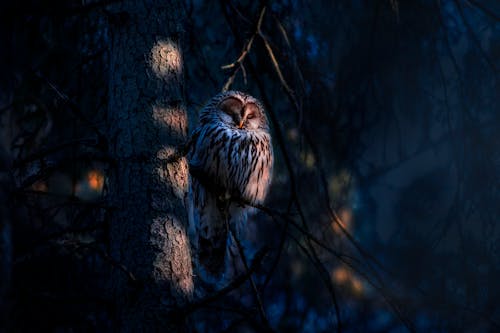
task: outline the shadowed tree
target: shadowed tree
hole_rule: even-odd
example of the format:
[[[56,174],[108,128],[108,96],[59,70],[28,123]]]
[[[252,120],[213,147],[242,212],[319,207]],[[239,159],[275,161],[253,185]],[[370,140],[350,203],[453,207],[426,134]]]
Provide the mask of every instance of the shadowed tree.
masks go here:
[[[500,22],[494,0],[402,1],[242,1],[74,0],[42,1],[0,2],[0,332],[268,332],[500,331],[500,284],[499,171],[498,53]],[[225,89],[240,90],[262,100],[271,125],[276,160],[270,194],[264,205],[259,205],[241,231],[234,254],[246,258],[248,270],[236,269],[234,278],[226,273],[216,289],[205,288],[195,263],[201,256],[190,249],[185,231],[186,213],[184,202],[188,180],[186,161],[170,154],[186,139],[186,117],[194,129],[208,98]],[[215,249],[202,246],[207,254]]]
[[[184,103],[182,61],[179,45],[182,34],[183,9],[180,1],[124,1],[113,7],[110,14],[111,50],[110,56],[109,140],[109,148],[114,161],[110,174],[108,197],[112,210],[110,224],[111,256],[126,269],[116,270],[113,281],[119,332],[168,331],[177,328],[166,316],[169,308],[177,306],[189,299],[193,291],[192,271],[189,244],[186,232],[187,218],[184,202],[188,183],[188,171],[185,159],[166,164],[165,159],[175,146],[184,141],[187,133],[187,117]]]

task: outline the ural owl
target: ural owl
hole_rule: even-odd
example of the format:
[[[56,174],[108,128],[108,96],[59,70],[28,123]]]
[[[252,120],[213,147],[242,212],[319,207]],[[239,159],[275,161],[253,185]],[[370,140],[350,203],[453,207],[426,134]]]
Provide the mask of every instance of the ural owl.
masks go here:
[[[190,190],[190,233],[197,262],[202,275],[218,279],[225,270],[228,245],[231,241],[229,230],[239,231],[246,221],[249,208],[231,200],[231,198],[239,198],[252,203],[262,203],[267,193],[272,176],[273,154],[268,123],[261,103],[253,97],[239,91],[228,91],[213,97],[201,111],[199,125],[193,133],[191,147],[188,156],[191,177]]]

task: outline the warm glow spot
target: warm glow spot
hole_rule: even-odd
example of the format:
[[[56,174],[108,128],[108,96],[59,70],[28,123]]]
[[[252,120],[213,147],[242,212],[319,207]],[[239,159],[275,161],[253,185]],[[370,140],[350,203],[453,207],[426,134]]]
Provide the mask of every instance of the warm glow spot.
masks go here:
[[[104,182],[104,176],[100,171],[96,170],[92,170],[88,172],[87,176],[87,180],[89,188],[95,191],[99,192],[102,190]]]
[[[42,181],[38,181],[32,184],[32,189],[35,191],[43,192],[47,192],[48,191],[48,187],[46,183],[47,182]]]
[[[151,68],[158,78],[163,79],[169,79],[176,76],[180,75],[182,68],[182,58],[179,49],[175,43],[169,40],[165,41],[159,41],[155,44],[151,50],[150,59],[150,64]]]
[[[350,290],[354,295],[359,295],[363,292],[364,288],[362,281],[356,276],[348,268],[342,267],[338,267],[333,270],[332,274],[332,278],[336,284],[337,284]]]
[[[346,268],[342,267],[337,267],[333,272],[332,274],[334,281],[338,283],[339,284],[345,284],[350,278],[350,273]]]
[[[341,197],[346,194],[348,194],[351,188],[352,188],[352,184],[353,180],[351,175],[347,169],[343,169],[329,179],[329,189],[331,197]]]
[[[339,215],[340,220],[333,220],[332,222],[332,226],[333,230],[337,233],[342,233],[342,231],[339,225],[339,222],[345,230],[350,231],[351,231],[353,222],[353,217],[352,210],[350,207],[340,208],[339,212],[338,217]]]
[[[351,280],[351,287],[353,292],[358,295],[362,293],[363,291],[363,285],[361,281],[357,278],[353,276]]]

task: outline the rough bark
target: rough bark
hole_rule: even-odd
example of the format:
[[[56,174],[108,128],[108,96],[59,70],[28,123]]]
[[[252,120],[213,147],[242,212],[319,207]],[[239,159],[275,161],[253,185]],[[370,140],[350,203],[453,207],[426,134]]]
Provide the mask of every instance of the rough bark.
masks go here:
[[[193,284],[190,248],[186,230],[187,216],[184,202],[188,185],[188,172],[186,159],[167,164],[164,158],[187,138],[187,116],[184,104],[182,62],[179,43],[182,35],[183,5],[177,1],[122,1],[112,9],[110,18],[111,48],[110,58],[109,147],[115,163],[110,172],[108,196],[113,209],[110,222],[111,255],[134,276],[137,282],[133,282],[123,270],[116,269],[112,287],[115,291],[119,332],[172,331],[179,328],[167,315],[168,310],[186,301],[193,292]]]

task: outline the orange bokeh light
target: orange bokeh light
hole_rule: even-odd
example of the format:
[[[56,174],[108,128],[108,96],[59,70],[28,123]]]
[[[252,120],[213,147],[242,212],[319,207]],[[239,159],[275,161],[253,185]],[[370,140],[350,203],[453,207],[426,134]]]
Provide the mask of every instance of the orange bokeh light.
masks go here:
[[[97,191],[101,191],[103,187],[104,181],[104,176],[100,171],[96,170],[92,170],[88,172],[87,176],[87,180],[89,187],[93,190]]]
[[[362,281],[355,277],[353,277],[351,281],[351,287],[354,293],[359,295],[360,294],[363,292],[363,286]]]
[[[48,191],[48,187],[46,182],[42,181],[38,181],[32,184],[32,189],[35,191],[43,192],[47,192]]]
[[[350,277],[350,272],[348,272],[346,268],[342,267],[337,267],[333,272],[333,279],[338,283],[342,284],[346,282]]]
[[[347,288],[349,290],[355,295],[359,295],[363,293],[364,287],[362,282],[352,271],[347,268],[343,267],[338,267],[333,270],[332,274],[332,278],[337,284]]]

